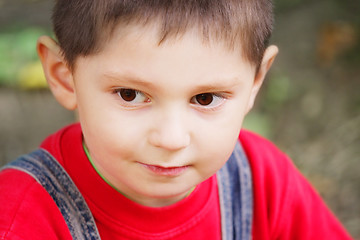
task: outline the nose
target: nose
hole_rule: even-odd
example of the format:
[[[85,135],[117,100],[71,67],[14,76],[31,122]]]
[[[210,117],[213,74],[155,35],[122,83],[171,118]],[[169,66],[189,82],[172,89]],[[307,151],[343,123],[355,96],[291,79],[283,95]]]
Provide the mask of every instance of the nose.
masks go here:
[[[164,149],[168,151],[177,151],[185,148],[190,145],[190,133],[187,127],[185,116],[180,116],[182,115],[177,112],[172,111],[168,113],[163,113],[155,117],[154,126],[151,131],[149,135],[149,140],[150,144],[158,148]]]

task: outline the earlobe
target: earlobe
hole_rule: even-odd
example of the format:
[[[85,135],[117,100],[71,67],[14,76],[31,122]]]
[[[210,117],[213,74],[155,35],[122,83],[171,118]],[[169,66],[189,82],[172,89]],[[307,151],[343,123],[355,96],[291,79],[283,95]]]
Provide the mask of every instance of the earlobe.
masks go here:
[[[264,54],[263,59],[255,76],[254,81],[251,92],[248,104],[247,111],[248,112],[251,110],[254,104],[257,95],[261,87],[266,75],[275,59],[278,53],[278,49],[275,45],[270,45],[266,50]]]
[[[43,36],[38,39],[37,46],[37,51],[40,58],[49,87],[55,97],[60,104],[66,108],[70,110],[74,110],[77,106],[76,101],[76,95],[74,87],[73,75],[72,72],[67,65],[61,53],[60,47],[58,45],[51,37]]]

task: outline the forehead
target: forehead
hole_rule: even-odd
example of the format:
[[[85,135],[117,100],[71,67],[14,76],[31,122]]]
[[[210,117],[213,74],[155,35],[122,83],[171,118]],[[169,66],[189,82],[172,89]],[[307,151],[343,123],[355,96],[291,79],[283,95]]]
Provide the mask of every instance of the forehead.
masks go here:
[[[135,25],[123,28],[119,27],[113,31],[112,35],[107,41],[99,52],[93,55],[85,57],[80,57],[77,62],[78,67],[76,71],[81,70],[80,74],[84,76],[89,73],[89,68],[93,77],[96,76],[99,80],[109,76],[114,80],[132,80],[136,79],[143,83],[148,82],[162,87],[157,88],[166,91],[166,87],[182,88],[187,89],[201,85],[219,85],[219,81],[226,79],[232,80],[240,77],[243,79],[251,79],[255,71],[254,67],[247,61],[242,56],[238,51],[231,51],[222,44],[217,42],[204,42],[196,31],[189,31],[182,35],[160,43],[158,35],[159,30],[157,26],[141,26]]]
[[[243,57],[240,44],[238,48],[231,49],[227,48],[226,43],[222,41],[217,41],[214,39],[204,39],[202,34],[198,30],[197,28],[189,28],[185,33],[170,36],[164,39],[161,35],[161,29],[159,24],[154,23],[145,25],[130,24],[125,26],[119,25],[114,29],[102,48],[99,54],[104,54],[113,55],[114,51],[128,52],[129,57],[134,54],[139,55],[143,57],[153,55],[154,56],[168,58],[172,55],[175,62],[178,57],[178,61],[189,59],[201,58],[211,60],[214,62],[215,59],[229,60],[229,65],[233,65],[234,62],[241,63],[241,65],[252,65]],[[118,53],[120,57],[126,57],[125,54]],[[184,65],[189,65],[190,62]]]
[[[215,30],[211,32],[211,29],[204,29],[200,24],[183,28],[178,28],[174,27],[171,31],[164,31],[164,24],[158,18],[144,22],[127,22],[117,23],[108,29],[103,31],[100,49],[103,49],[111,41],[115,39],[118,40],[123,40],[127,38],[131,38],[134,40],[139,40],[144,37],[150,38],[155,45],[159,46],[176,44],[185,38],[189,38],[190,37],[198,43],[208,47],[223,47],[223,51],[225,51],[238,54],[240,57],[244,57],[244,50],[240,38],[236,41]]]

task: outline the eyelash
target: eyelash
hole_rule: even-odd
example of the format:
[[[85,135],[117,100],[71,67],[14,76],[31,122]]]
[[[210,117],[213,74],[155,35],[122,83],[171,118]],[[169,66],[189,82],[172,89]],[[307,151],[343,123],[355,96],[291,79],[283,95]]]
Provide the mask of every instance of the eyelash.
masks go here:
[[[225,94],[215,93],[200,93],[202,94],[198,94],[193,97],[192,97],[190,102],[197,108],[200,108],[201,110],[210,111],[215,111],[219,109],[227,99],[227,97]],[[211,97],[211,102],[208,104],[204,105],[200,103],[198,98],[200,98],[206,96],[206,95],[210,95]],[[217,102],[214,107],[214,102]]]
[[[145,103],[150,103],[150,98],[145,94],[140,91],[134,89],[128,88],[117,88],[113,90],[113,93],[117,95],[120,98],[121,102],[122,105],[128,108],[136,108],[140,106]],[[140,95],[142,95],[144,100],[142,101],[136,102],[132,102]],[[133,93],[136,95],[132,96],[125,96],[121,94],[131,94]],[[124,99],[125,97],[129,97],[130,99],[128,100]],[[130,98],[135,97],[132,99]]]
[[[225,95],[227,94],[206,92],[204,93],[198,94],[194,96],[190,99],[190,103],[195,107],[203,111],[215,111],[220,107],[224,104],[223,103],[229,98]],[[136,108],[142,106],[142,104],[150,103],[151,101],[149,97],[144,93],[138,90],[133,89],[129,88],[117,88],[113,90],[113,93],[117,95],[121,99],[122,103],[125,107],[132,108]],[[139,102],[132,102],[140,95],[142,95],[144,100],[142,100]],[[203,101],[209,100],[208,97],[211,97],[209,103],[201,104],[199,101],[205,100]],[[215,101],[219,102],[214,105],[216,106],[209,106],[212,105]],[[127,97],[129,97],[129,100],[123,99]],[[136,94],[132,97],[131,94]],[[129,96],[125,96],[127,93]]]

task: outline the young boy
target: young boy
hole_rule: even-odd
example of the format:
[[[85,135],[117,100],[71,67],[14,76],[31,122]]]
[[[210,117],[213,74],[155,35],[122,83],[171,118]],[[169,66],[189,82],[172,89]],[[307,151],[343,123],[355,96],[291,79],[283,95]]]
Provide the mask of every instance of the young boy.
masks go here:
[[[272,5],[270,0],[169,0],[165,1],[139,0],[111,0],[73,1],[58,0],[54,9],[53,20],[57,42],[48,37],[40,37],[37,47],[50,88],[58,102],[69,110],[77,109],[80,123],[68,126],[47,138],[41,145],[41,149],[5,167],[0,174],[0,239],[130,239],[350,239],[350,237],[287,157],[266,140],[241,128],[243,118],[252,107],[263,80],[278,51],[275,46],[268,46],[272,28]]]

